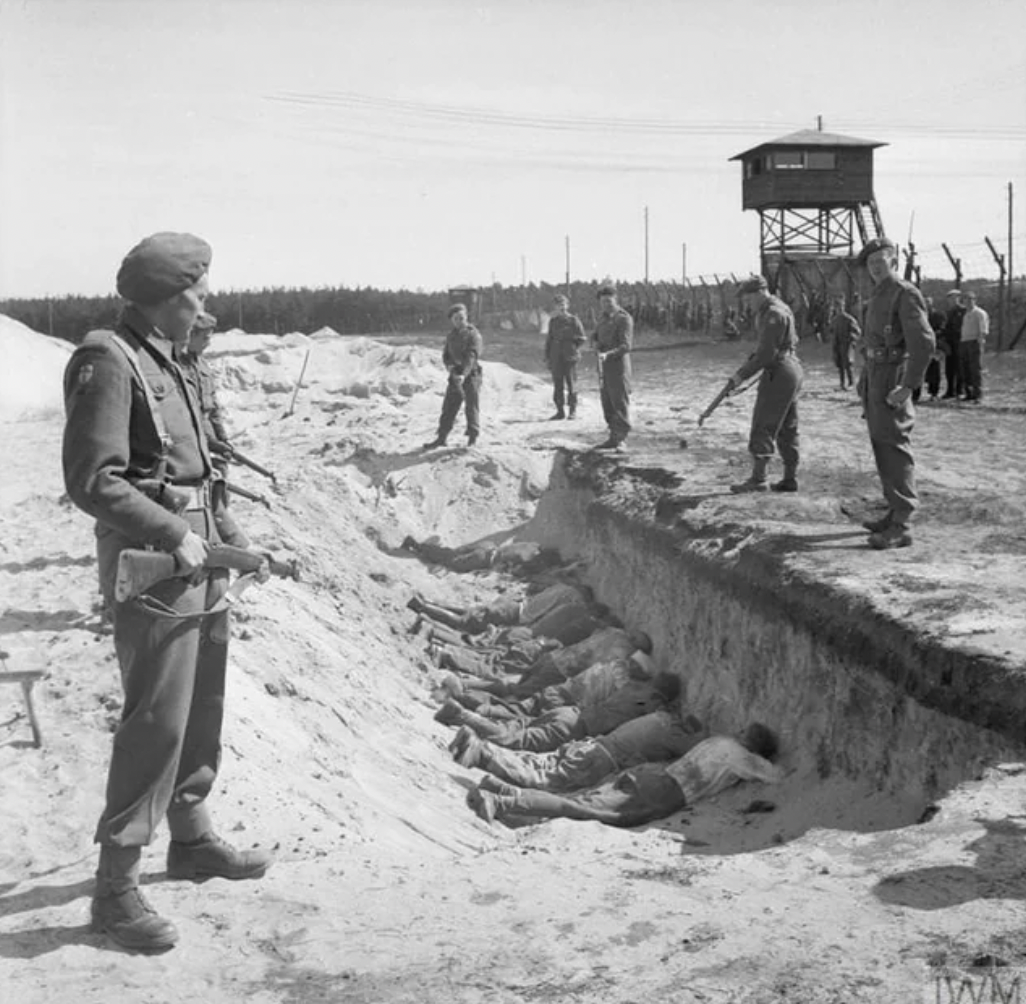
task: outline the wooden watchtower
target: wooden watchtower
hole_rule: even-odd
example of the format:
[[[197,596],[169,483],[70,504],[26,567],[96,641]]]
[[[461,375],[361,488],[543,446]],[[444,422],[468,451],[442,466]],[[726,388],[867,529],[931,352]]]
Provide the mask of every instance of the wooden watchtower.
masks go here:
[[[873,191],[873,151],[884,143],[815,130],[799,131],[759,145],[729,158],[743,163],[743,210],[757,210],[760,218],[760,268],[771,287],[806,315],[822,307],[830,294],[840,294],[850,299],[857,287],[851,262],[865,242],[885,233]]]

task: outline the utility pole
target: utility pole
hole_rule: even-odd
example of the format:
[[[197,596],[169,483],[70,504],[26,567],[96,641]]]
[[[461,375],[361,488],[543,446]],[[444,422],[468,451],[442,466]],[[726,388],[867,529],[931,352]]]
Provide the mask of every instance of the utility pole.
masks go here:
[[[240,289],[237,294],[238,330],[244,330],[243,323],[243,316],[242,293]]]
[[[48,335],[52,338],[54,334],[53,327],[53,300],[48,298],[47,304],[48,308]]]
[[[571,265],[570,238],[568,234],[565,238],[565,292],[568,300],[570,296],[571,286]]]
[[[644,285],[648,286],[648,208],[646,205],[644,208]]]
[[[687,244],[685,241],[682,245],[682,285],[687,285]]]
[[[1006,271],[1005,256],[998,254],[989,237],[985,236],[984,239],[999,268],[999,297],[997,351],[1002,351],[1004,346],[1006,326],[1005,315]]]

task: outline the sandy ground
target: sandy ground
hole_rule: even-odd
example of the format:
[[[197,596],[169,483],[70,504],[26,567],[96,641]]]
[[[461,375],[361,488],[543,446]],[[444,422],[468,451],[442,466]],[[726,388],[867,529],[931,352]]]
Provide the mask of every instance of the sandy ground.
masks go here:
[[[223,834],[241,845],[271,844],[278,862],[260,883],[166,883],[161,839],[143,859],[147,894],[183,933],[177,949],[157,958],[126,954],[87,930],[96,822],[120,699],[116,662],[98,602],[91,522],[61,498],[59,380],[67,350],[0,318],[4,358],[19,360],[0,377],[0,642],[7,669],[45,672],[35,691],[45,745],[34,749],[18,687],[0,687],[0,1001],[37,1002],[410,1002],[701,1002],[834,1004],[947,1000],[936,968],[1000,960],[1026,968],[1026,766],[1011,758],[947,794],[928,822],[896,828],[801,828],[786,804],[760,821],[741,810],[770,789],[742,785],[700,809],[636,832],[560,820],[515,831],[482,823],[463,803],[476,772],[456,767],[445,750],[451,732],[432,720],[431,686],[438,680],[404,606],[412,589],[454,600],[488,599],[512,585],[492,573],[459,577],[391,552],[407,533],[455,544],[515,531],[529,521],[545,487],[555,448],[582,449],[605,435],[588,365],[580,419],[549,424],[549,388],[536,372],[540,336],[506,336],[491,343],[489,361],[485,389],[485,431],[477,448],[419,452],[433,434],[444,383],[436,337],[413,341],[220,335],[212,347],[239,448],[279,473],[279,490],[240,470],[236,480],[271,497],[271,509],[240,500],[237,509],[258,545],[303,562],[303,581],[275,581],[247,593],[235,619],[224,763],[213,807]],[[915,434],[925,508],[914,549],[873,556],[851,520],[879,502],[871,456],[852,394],[839,390],[825,349],[806,346],[805,454],[800,501],[735,499],[724,488],[745,475],[748,397],[729,402],[699,431],[694,418],[747,350],[740,345],[696,344],[636,355],[636,432],[626,464],[678,473],[703,496],[702,519],[780,526],[831,548],[807,547],[802,557],[829,582],[880,602],[949,643],[1026,665],[1022,581],[1026,570],[1025,365],[1020,356],[990,357],[984,405],[924,405]],[[306,385],[286,418],[306,349],[312,349]]]

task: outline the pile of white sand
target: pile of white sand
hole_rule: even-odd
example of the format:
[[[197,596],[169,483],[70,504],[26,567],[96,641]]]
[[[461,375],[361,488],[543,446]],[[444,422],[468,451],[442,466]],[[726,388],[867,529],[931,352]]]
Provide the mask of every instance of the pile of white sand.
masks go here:
[[[73,348],[70,343],[40,334],[22,323],[7,316],[0,314],[0,356],[3,360],[3,366],[0,370],[0,421],[28,421],[63,413],[63,373]]]

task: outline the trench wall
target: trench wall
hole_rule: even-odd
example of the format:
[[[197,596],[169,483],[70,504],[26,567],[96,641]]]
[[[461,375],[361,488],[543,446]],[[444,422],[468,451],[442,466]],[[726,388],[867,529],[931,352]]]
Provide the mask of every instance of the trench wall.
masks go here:
[[[920,807],[965,778],[977,776],[986,765],[1024,756],[1023,686],[1008,691],[1005,666],[980,666],[979,661],[928,643],[837,590],[793,575],[780,560],[748,552],[737,528],[723,528],[719,536],[694,531],[677,519],[667,526],[658,517],[667,491],[660,477],[569,453],[557,455],[549,486],[530,525],[533,538],[585,560],[594,591],[628,626],[642,629],[652,637],[658,664],[674,668],[684,680],[684,703],[715,731],[734,732],[756,719],[779,731],[787,764],[820,779],[843,776]]]

